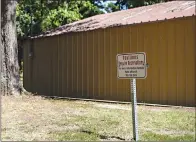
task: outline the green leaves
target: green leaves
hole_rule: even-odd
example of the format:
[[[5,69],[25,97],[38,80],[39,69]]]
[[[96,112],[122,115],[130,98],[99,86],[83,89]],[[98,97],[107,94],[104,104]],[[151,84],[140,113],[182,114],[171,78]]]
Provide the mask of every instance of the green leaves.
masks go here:
[[[102,11],[111,12],[112,12],[124,9],[137,7],[145,5],[149,5],[165,1],[170,1],[168,0],[118,0],[115,2],[111,2],[107,4],[102,3],[108,0],[20,0],[16,11],[17,19],[16,17],[17,28],[18,38],[22,37],[33,36],[60,26],[66,24],[95,15],[105,13]],[[31,34],[32,31],[32,35]]]
[[[76,0],[25,0],[20,0],[17,9],[17,20],[16,18],[17,24],[17,29],[18,37],[26,37],[31,35],[31,23],[32,25],[32,35],[36,35],[46,31],[60,26],[66,24],[85,18],[95,15],[103,13],[94,3],[90,2],[90,0],[80,0],[82,1]],[[32,18],[32,23],[31,21]]]
[[[65,24],[70,23],[74,21],[76,21],[80,19],[81,19],[81,15],[79,14],[75,11],[68,11],[70,10],[63,8],[65,7],[58,7],[58,9],[51,10],[46,18],[44,18],[41,24],[42,31],[46,31],[51,29],[54,28],[58,27]]]
[[[120,9],[119,5],[113,4],[115,3],[109,2],[111,3],[108,3],[107,7],[105,9],[108,13],[113,12],[121,10]]]

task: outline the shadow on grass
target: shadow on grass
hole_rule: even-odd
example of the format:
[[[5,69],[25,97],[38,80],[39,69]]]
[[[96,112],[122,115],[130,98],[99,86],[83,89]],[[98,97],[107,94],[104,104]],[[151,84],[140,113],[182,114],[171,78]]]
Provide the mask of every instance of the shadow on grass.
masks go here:
[[[115,138],[116,139],[125,141],[126,140],[122,138],[117,136],[107,136],[98,134],[90,131],[82,130],[81,131],[81,132],[86,133],[90,135],[93,134],[93,135],[97,135],[99,138],[104,139]]]

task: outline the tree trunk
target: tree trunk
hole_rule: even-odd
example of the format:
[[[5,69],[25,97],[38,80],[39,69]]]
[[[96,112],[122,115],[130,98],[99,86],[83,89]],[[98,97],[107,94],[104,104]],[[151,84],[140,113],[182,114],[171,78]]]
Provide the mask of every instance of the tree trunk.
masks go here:
[[[1,57],[2,64],[1,71],[1,94],[4,95],[8,95],[19,94],[21,89],[20,80],[19,68],[18,61],[18,53],[17,42],[16,23],[16,12],[17,0],[2,0],[1,3],[1,40],[2,44],[1,53],[2,56]]]

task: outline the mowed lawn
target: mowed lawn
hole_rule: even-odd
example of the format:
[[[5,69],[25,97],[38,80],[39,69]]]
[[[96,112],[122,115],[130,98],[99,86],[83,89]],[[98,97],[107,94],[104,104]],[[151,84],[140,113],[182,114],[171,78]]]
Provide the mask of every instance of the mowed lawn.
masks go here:
[[[122,140],[129,141],[133,139],[132,128],[132,119],[131,104],[118,104],[82,101],[57,100],[44,98],[37,96],[23,95],[21,96],[1,96],[2,126],[2,130],[1,134],[2,140],[15,141],[64,141],[68,140],[97,141],[103,141],[107,140],[114,141],[118,141]],[[143,141],[147,140],[156,141],[164,140],[187,141],[195,141],[195,108],[175,107],[161,107],[145,106],[139,105],[138,108],[139,130],[139,139]]]

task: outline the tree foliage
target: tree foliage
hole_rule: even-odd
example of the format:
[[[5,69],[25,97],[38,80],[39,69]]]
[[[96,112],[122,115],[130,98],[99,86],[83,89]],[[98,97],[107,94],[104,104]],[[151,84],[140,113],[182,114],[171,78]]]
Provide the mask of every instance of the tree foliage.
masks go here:
[[[119,5],[111,2],[109,3],[108,4],[105,8],[105,10],[109,13],[117,11],[121,10],[120,9]]]
[[[126,9],[138,7],[143,6],[151,5],[157,3],[165,2],[168,1],[172,1],[170,0],[117,0],[117,3],[116,1],[115,5],[119,5],[120,9],[123,9],[124,6]]]
[[[46,31],[60,26],[69,23],[85,18],[95,15],[103,13],[98,6],[91,1],[89,0],[36,0],[20,0],[19,4],[17,7],[16,16],[17,14],[16,22],[17,20],[17,29],[18,37],[27,37],[27,36],[39,34]]]
[[[156,3],[167,1],[170,1],[168,0],[118,0],[111,2],[106,5],[102,4],[105,2],[110,0],[20,0],[16,12],[16,20],[18,37],[27,37],[27,36],[39,34],[46,31],[60,26],[69,23],[95,15],[105,13],[102,11],[110,12],[114,12],[120,10],[132,8],[141,6],[150,5]]]

